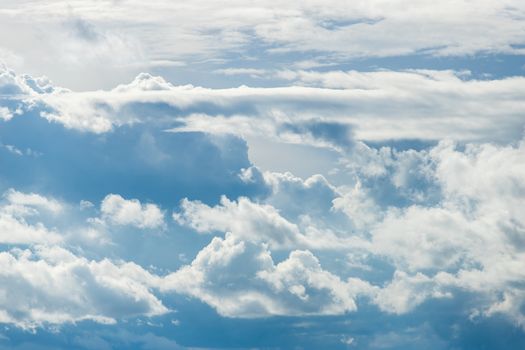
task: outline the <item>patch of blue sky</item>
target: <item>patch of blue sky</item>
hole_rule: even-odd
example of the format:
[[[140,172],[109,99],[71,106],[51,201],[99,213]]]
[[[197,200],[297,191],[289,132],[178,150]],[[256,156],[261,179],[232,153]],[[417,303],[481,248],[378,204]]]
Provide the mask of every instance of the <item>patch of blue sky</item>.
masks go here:
[[[234,136],[213,136],[197,132],[171,133],[162,128],[142,124],[120,127],[107,134],[96,134],[68,129],[57,123],[52,123],[31,113],[4,123],[0,131],[0,140],[21,149],[29,148],[39,153],[38,157],[19,156],[4,149],[0,150],[2,157],[3,169],[0,182],[4,189],[12,187],[25,191],[51,194],[72,202],[83,200],[99,203],[108,193],[117,193],[125,197],[152,201],[168,208],[175,206],[181,199],[187,197],[209,203],[217,202],[222,194],[236,199],[239,195],[255,196],[267,191],[259,185],[243,182],[238,175],[243,168],[248,168],[251,164],[247,156],[246,142]],[[220,142],[214,142],[213,138],[221,138]]]

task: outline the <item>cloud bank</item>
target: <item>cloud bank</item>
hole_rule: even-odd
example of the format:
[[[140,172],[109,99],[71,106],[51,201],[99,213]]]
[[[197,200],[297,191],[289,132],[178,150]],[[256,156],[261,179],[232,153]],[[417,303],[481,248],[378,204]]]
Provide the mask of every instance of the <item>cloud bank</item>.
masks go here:
[[[346,70],[305,62],[284,68],[227,68],[214,70],[214,75],[267,77],[285,82],[283,86],[219,88],[174,84],[159,76],[141,72],[129,83],[109,89],[75,91],[53,85],[50,80],[17,73],[3,65],[0,69],[0,197],[0,323],[35,331],[85,326],[140,327],[184,327],[188,304],[211,322],[240,322],[242,326],[291,320],[307,330],[327,320],[360,322],[368,330],[374,317],[394,325],[391,333],[378,328],[369,336],[323,328],[324,335],[333,331],[340,346],[381,346],[382,342],[406,344],[416,328],[400,327],[408,319],[420,329],[439,348],[445,348],[484,322],[504,322],[521,334],[525,329],[525,216],[521,207],[525,200],[524,80],[522,76],[482,78],[463,70],[411,69]],[[496,38],[488,35],[474,38],[456,27],[458,21],[471,21],[471,7],[460,3],[450,16],[450,3],[438,6],[446,21],[430,21],[430,4],[415,5],[406,13],[372,11],[367,6],[348,4],[352,17],[322,10],[313,2],[294,12],[293,8],[268,11],[266,3],[259,4],[270,23],[247,31],[253,13],[240,4],[235,20],[219,10],[213,24],[196,23],[202,31],[225,27],[215,50],[241,47],[252,39],[281,45],[272,51],[325,50],[335,55],[370,56],[377,44],[376,56],[404,55],[420,51],[433,56],[464,55],[482,52],[520,53],[519,5],[502,7],[487,3],[477,6],[478,21],[470,27],[511,18]],[[419,41],[416,34],[381,45],[384,38],[361,43],[352,33],[374,32],[405,24],[410,28],[421,23],[437,34]],[[94,25],[93,9],[75,5],[87,20],[72,20],[65,25],[85,40],[103,48],[117,38]],[[442,334],[427,312],[434,307],[451,319],[453,329]],[[281,156],[292,165],[309,164],[312,171],[306,176],[275,169]],[[306,26],[312,39],[307,46],[297,28]],[[38,6],[30,11],[60,12],[57,3],[46,8]],[[144,27],[159,14],[145,11]],[[15,16],[18,10],[1,9],[0,16]],[[270,159],[264,167],[253,154],[265,155]],[[342,48],[343,37],[351,37],[355,45]],[[445,34],[445,29],[457,28],[457,39]],[[135,15],[124,11],[119,14],[124,22]],[[314,40],[331,31],[331,41]],[[203,54],[198,48],[188,47],[188,54]],[[200,2],[190,6],[190,12],[205,6]],[[103,1],[102,12],[111,8]]]

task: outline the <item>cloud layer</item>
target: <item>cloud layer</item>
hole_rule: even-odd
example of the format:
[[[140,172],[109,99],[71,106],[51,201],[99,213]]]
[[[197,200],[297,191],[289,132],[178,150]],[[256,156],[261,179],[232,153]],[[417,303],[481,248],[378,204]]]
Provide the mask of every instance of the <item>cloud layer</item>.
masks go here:
[[[525,81],[521,59],[525,53],[525,7],[520,1],[307,1],[276,4],[265,0],[179,3],[159,0],[152,5],[137,1],[6,1],[0,7],[0,325],[0,349],[240,348],[421,349],[523,348],[525,344],[525,287]]]
[[[189,6],[161,0],[153,8],[135,0],[116,3],[108,0],[95,3],[80,1],[56,1],[52,4],[43,4],[33,1],[20,2],[6,1],[0,12],[3,32],[8,33],[8,28],[19,32],[19,40],[10,40],[7,33],[1,37],[0,58],[31,72],[37,67],[44,67],[62,80],[77,85],[96,82],[87,73],[83,83],[67,75],[68,70],[110,76],[98,79],[113,81],[139,69],[174,68],[215,61],[221,63],[230,60],[232,55],[241,56],[237,63],[263,65],[256,60],[267,54],[279,67],[291,61],[282,57],[289,53],[299,57],[291,60],[302,67],[319,60],[318,66],[360,57],[396,57],[409,55],[446,56],[462,56],[480,54],[523,54],[524,34],[522,19],[525,9],[520,1],[442,1],[437,4],[431,1],[409,2],[405,0],[357,2],[353,1],[330,1],[288,2],[277,7],[269,1],[259,0],[248,5],[241,1],[229,1],[221,5],[207,1],[196,1]],[[71,67],[64,72],[53,66],[55,62]],[[43,37],[37,34],[44,29],[50,33]]]
[[[336,72],[320,73],[299,71],[290,73],[288,77],[298,84],[312,84],[316,87],[296,86],[277,88],[254,88],[212,89],[190,86],[173,86],[161,78],[142,74],[129,84],[119,86],[109,91],[98,91],[78,93],[58,88],[40,85],[33,89],[27,81],[37,81],[4,68],[3,88],[7,107],[5,114],[11,117],[25,110],[34,110],[47,119],[75,129],[101,133],[109,132],[113,127],[138,123],[153,123],[175,131],[198,131],[223,134],[232,133],[242,136],[257,136],[294,143],[305,143],[339,149],[347,149],[352,146],[352,139],[375,141],[402,139],[440,140],[446,138],[461,141],[491,141],[520,140],[523,132],[522,118],[524,85],[522,76],[496,80],[474,80],[452,71],[420,71]]]

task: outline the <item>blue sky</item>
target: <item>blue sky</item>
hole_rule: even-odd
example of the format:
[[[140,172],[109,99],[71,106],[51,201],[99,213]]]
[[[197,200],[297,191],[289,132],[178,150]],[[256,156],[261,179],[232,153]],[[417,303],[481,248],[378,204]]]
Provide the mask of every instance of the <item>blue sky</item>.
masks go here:
[[[0,5],[0,349],[509,349],[525,347],[525,117],[525,7],[521,1],[316,1],[277,3],[264,0],[219,2],[200,0],[189,3],[124,1],[6,1]]]

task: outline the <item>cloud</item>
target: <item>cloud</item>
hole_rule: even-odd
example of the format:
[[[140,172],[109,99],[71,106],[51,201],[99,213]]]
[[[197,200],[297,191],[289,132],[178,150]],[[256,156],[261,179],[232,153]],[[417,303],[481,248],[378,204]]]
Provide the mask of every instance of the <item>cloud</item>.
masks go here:
[[[360,230],[365,229],[375,224],[380,221],[383,213],[380,208],[375,202],[366,189],[363,189],[362,185],[359,181],[353,188],[349,188],[341,189],[341,195],[333,199],[333,209],[345,213],[349,218],[356,229]]]
[[[246,239],[253,242],[267,242],[273,247],[287,247],[305,244],[303,236],[297,226],[283,218],[274,207],[267,205],[261,205],[252,202],[247,198],[241,197],[235,203],[226,198],[222,196],[220,204],[214,207],[210,207],[205,204],[185,199],[181,202],[181,211],[172,215],[179,224],[188,226],[201,233],[209,233],[217,231],[230,232],[240,239]]]
[[[431,305],[456,300],[455,311],[466,319],[491,318],[501,315],[524,328],[525,217],[522,208],[525,197],[525,142],[523,138],[522,77],[476,81],[463,72],[422,70],[361,72],[335,72],[286,71],[286,76],[296,87],[211,89],[187,85],[179,87],[148,73],[110,90],[75,92],[55,87],[48,80],[19,75],[3,67],[0,87],[6,116],[0,122],[2,168],[0,186],[5,192],[0,203],[0,242],[5,246],[1,254],[0,321],[26,328],[91,320],[104,323],[165,314],[178,295],[188,296],[208,305],[230,319],[280,316],[341,315],[373,309],[388,320],[401,320],[413,315],[416,320]],[[262,171],[248,157],[248,146],[243,137],[329,150],[335,154],[331,170],[302,179],[288,172]],[[164,230],[170,233],[156,237],[123,235],[131,228]],[[173,208],[179,203],[172,220],[165,220],[163,208]],[[297,162],[313,163],[307,152]],[[35,150],[39,157],[25,157],[25,150]],[[322,25],[332,28],[348,25],[330,22]],[[112,242],[99,229],[112,231]],[[162,273],[147,272],[140,264]],[[193,237],[189,231],[208,234]],[[91,203],[101,203],[99,212]],[[185,257],[196,256],[190,264]],[[114,243],[110,248],[98,243]]]
[[[218,69],[213,71],[214,73],[228,76],[241,75],[247,75],[254,78],[259,77],[261,77],[268,74],[267,70],[262,69],[250,68],[226,68],[222,69]]]
[[[13,115],[7,107],[1,107],[0,110],[0,119],[2,119],[5,121],[6,121],[10,120],[13,116]]]
[[[261,203],[242,197],[232,201],[223,196],[220,203],[213,206],[197,201],[183,200],[179,211],[173,215],[178,223],[203,233],[225,232],[225,238],[216,237],[200,252],[192,263],[162,279],[155,278],[151,285],[169,291],[195,296],[218,309],[221,314],[236,317],[257,317],[262,315],[311,314],[337,314],[356,309],[354,297],[359,294],[383,310],[398,314],[410,313],[429,299],[454,297],[459,290],[471,293],[478,302],[476,309],[482,315],[506,314],[519,324],[524,324],[520,308],[509,306],[525,302],[518,281],[523,278],[522,259],[525,245],[521,236],[525,222],[519,207],[524,195],[523,142],[514,146],[468,145],[459,151],[452,142],[442,142],[429,150],[419,151],[419,158],[428,160],[430,167],[424,169],[439,186],[440,198],[437,203],[419,202],[402,207],[380,206],[371,197],[366,182],[360,182],[353,188],[335,187],[320,175],[303,180],[290,174],[260,173],[253,167],[243,175],[243,181],[248,181],[258,174],[272,191]],[[29,225],[27,218],[37,217],[45,212],[56,215],[63,212],[64,205],[54,199],[37,194],[8,190],[4,196],[6,204],[2,208],[2,232],[9,232],[7,243],[23,244],[42,243],[61,244],[62,236],[39,223]],[[160,207],[112,194],[105,197],[101,205],[102,219],[117,225],[134,225],[140,228],[153,228],[165,225]],[[385,277],[383,286],[367,281],[366,275],[345,281],[337,273],[322,269],[318,259],[307,250],[335,249],[345,254],[365,254],[358,263],[369,271],[375,270],[374,260],[390,264],[396,272],[390,277]],[[414,167],[412,161],[406,163],[406,156],[415,157],[412,150],[396,153],[385,169],[394,187],[402,191],[421,184],[406,180],[407,174],[398,170],[404,166]],[[254,287],[236,291],[230,297],[243,300],[239,305],[225,300],[235,285],[249,286],[253,282]],[[270,255],[272,251],[288,252],[288,258],[276,264]],[[339,302],[335,302],[322,293],[317,295],[321,285]],[[336,216],[338,211],[348,216],[350,223]],[[350,295],[347,302],[336,290]],[[320,297],[314,308],[308,301]],[[352,286],[360,286],[357,293]],[[346,227],[345,234],[338,230]],[[351,224],[356,231],[348,230]],[[429,181],[425,186],[435,186]],[[366,179],[366,173],[358,175]]]
[[[339,250],[353,245],[352,236],[340,236],[335,232],[325,227],[315,225],[319,223],[307,215],[299,217],[298,223],[291,222],[282,216],[273,205],[256,203],[245,197],[240,197],[235,201],[231,201],[226,197],[222,197],[219,205],[211,207],[198,201],[181,200],[180,211],[173,214],[174,220],[181,225],[189,227],[200,233],[207,233],[222,232],[230,234],[237,239],[249,242],[268,244],[271,249],[277,250],[299,248]]]
[[[60,0],[49,2],[4,0],[0,9],[0,58],[18,72],[0,63],[0,325],[0,348],[262,348],[524,348],[525,314],[525,81],[520,60],[525,54],[525,5],[517,0],[485,1],[312,1],[276,3],[266,0],[217,2],[197,0],[187,3],[159,0],[152,6],[140,0],[108,1]]]
[[[40,326],[88,320],[104,323],[114,323],[118,319],[143,315],[151,316],[167,313],[168,309],[151,293],[148,287],[154,277],[134,263],[124,263],[114,264],[108,260],[94,261],[79,257],[62,248],[54,247],[38,247],[32,250],[14,249],[0,253],[1,306],[0,319],[1,323],[11,323],[23,328],[32,328]]]
[[[382,284],[373,285],[363,277],[368,285],[360,294],[383,310],[397,314],[412,312],[420,305],[431,299],[453,298],[463,292],[470,293],[477,303],[474,309],[484,315],[505,314],[519,324],[523,325],[523,316],[519,308],[510,306],[525,303],[519,281],[523,276],[522,258],[525,246],[522,236],[525,222],[519,203],[523,201],[525,183],[523,141],[516,145],[498,146],[491,144],[468,144],[461,151],[451,142],[444,141],[427,150],[390,151],[389,156],[384,158],[384,172],[379,176],[387,178],[387,184],[367,181],[378,177],[375,173],[356,173],[362,179],[353,188],[345,186],[335,187],[319,176],[303,181],[288,174],[264,173],[265,180],[272,188],[272,194],[265,200],[271,204],[255,203],[243,197],[234,202],[224,197],[219,205],[212,207],[193,201],[182,201],[180,212],[174,214],[175,220],[200,232],[229,232],[224,240],[230,242],[240,241],[249,245],[267,244],[269,250],[289,249],[289,259],[295,261],[294,247],[312,249],[341,249],[354,257],[362,254],[357,263],[368,271],[379,269],[378,263],[391,265],[393,273],[384,277]],[[384,185],[413,199],[398,205],[387,200],[380,202],[374,199],[369,186],[380,192],[376,187]],[[418,191],[432,191],[432,200],[412,197]],[[334,211],[348,215],[349,222],[339,219],[333,220]],[[215,296],[198,297],[212,305],[216,305]],[[222,245],[223,239],[215,238],[215,243],[202,252]],[[232,243],[232,250],[244,251],[244,245]],[[335,233],[341,227],[347,231],[331,237],[327,232]],[[302,289],[293,287],[298,297],[302,296]],[[256,276],[274,276],[265,272]],[[304,220],[309,213],[312,220]],[[280,263],[283,269],[289,263]],[[221,255],[227,250],[220,248]]]
[[[167,276],[161,287],[165,291],[174,291],[196,297],[212,306],[223,316],[249,318],[276,315],[337,315],[356,310],[355,298],[359,293],[367,292],[370,287],[367,283],[356,279],[342,280],[321,267],[318,259],[310,251],[292,251],[287,259],[275,265],[269,251],[265,248],[264,244],[255,244],[236,239],[233,234],[227,234],[225,238],[215,237],[208,246],[201,250],[192,263]]]
[[[400,271],[396,271],[391,281],[375,295],[375,301],[382,310],[398,314],[406,313],[411,311],[429,298],[450,298],[453,294],[443,292],[440,285],[436,283],[432,278],[420,273],[413,275],[409,275]]]
[[[272,190],[270,195],[266,198],[266,202],[279,209],[281,215],[290,219],[295,220],[306,214],[317,219],[324,219],[328,217],[333,221],[335,219],[332,215],[332,201],[339,196],[338,190],[323,176],[319,174],[314,175],[305,179],[295,176],[291,173],[267,172],[263,172],[264,180]]]
[[[60,242],[63,238],[56,232],[45,227],[42,223],[30,224],[23,218],[19,217],[16,217],[10,213],[6,212],[5,208],[0,208],[0,243],[5,244],[24,244],[47,243],[53,243]]]
[[[480,230],[487,230],[482,226],[471,222],[458,211],[453,208],[423,208],[416,206],[412,206],[400,213],[392,210],[378,226],[373,229],[373,245],[377,252],[382,252],[389,255],[399,266],[410,271],[416,271],[428,269],[434,269],[445,270],[465,264],[466,265],[473,264],[468,250],[479,244],[477,235]]]
[[[42,117],[70,128],[104,134],[119,126],[147,123],[181,132],[196,131],[220,134],[231,133],[242,137],[253,136],[286,142],[344,149],[354,147],[354,140],[377,141],[408,139],[437,140],[446,138],[461,141],[493,141],[520,140],[523,131],[522,108],[523,77],[515,77],[496,80],[483,80],[463,79],[461,73],[449,71],[414,70],[402,71],[302,73],[293,79],[297,83],[312,82],[315,87],[295,86],[272,88],[251,88],[243,86],[229,89],[210,89],[188,85],[175,86],[158,77],[142,74],[129,84],[120,85],[113,90],[81,92],[73,92],[57,88],[46,88],[45,93],[34,89],[25,83],[29,78],[23,78],[10,71],[3,72],[10,79],[2,85],[7,94],[4,98],[13,107],[8,107],[11,114],[16,111],[36,110]]]
[[[514,146],[496,146],[491,144],[467,145],[464,151],[459,151],[453,143],[443,141],[427,154],[435,162],[434,175],[441,188],[441,199],[437,205],[423,206],[417,203],[404,209],[394,208],[387,209],[385,219],[372,226],[370,251],[391,261],[398,271],[391,282],[376,300],[382,309],[390,309],[396,312],[405,312],[428,298],[450,296],[460,290],[472,293],[478,302],[476,308],[480,314],[490,315],[501,313],[510,317],[518,324],[523,325],[523,314],[516,308],[508,307],[510,299],[514,305],[521,305],[523,293],[518,281],[522,279],[523,259],[525,246],[522,235],[525,227],[525,218],[519,208],[525,194],[525,183],[523,141]]]
[[[78,174],[75,179],[91,180],[98,175],[114,190],[122,186],[122,173],[160,174],[162,188],[178,179],[179,186],[200,182],[217,186],[214,193],[196,192],[195,199],[183,200],[175,218],[180,225],[200,232],[223,236],[202,251],[203,255],[216,246],[221,255],[243,256],[236,250],[252,249],[263,257],[273,252],[287,255],[288,264],[271,260],[270,267],[259,268],[260,260],[235,283],[255,280],[267,289],[261,296],[256,288],[237,293],[236,298],[246,297],[246,304],[220,306],[219,302],[230,290],[221,294],[200,284],[186,290],[177,282],[169,290],[194,296],[218,309],[222,314],[235,316],[343,313],[353,309],[350,302],[335,302],[325,296],[319,307],[294,303],[310,294],[307,287],[318,289],[318,285],[286,280],[284,271],[306,268],[300,275],[313,274],[336,289],[348,287],[347,273],[336,265],[334,256],[364,257],[351,262],[366,268],[355,273],[366,286],[359,294],[383,310],[398,314],[411,312],[428,300],[455,296],[458,290],[473,294],[479,302],[477,309],[483,316],[504,313],[521,323],[520,309],[508,307],[510,303],[521,303],[522,293],[516,282],[521,278],[522,234],[525,220],[518,208],[523,200],[523,141],[506,145],[444,141],[422,150],[400,150],[385,146],[371,147],[359,140],[359,125],[338,129],[341,123],[312,118],[295,120],[282,113],[265,109],[262,100],[290,112],[311,92],[326,94],[326,103],[341,100],[331,98],[339,94],[383,95],[374,85],[382,74],[391,75],[391,93],[398,92],[400,100],[408,100],[403,84],[414,84],[428,95],[451,86],[465,88],[455,99],[473,89],[481,107],[485,102],[480,97],[508,90],[519,78],[496,81],[464,81],[449,72],[378,72],[359,76],[371,89],[356,88],[348,90],[295,87],[276,89],[256,89],[244,88],[221,90],[174,86],[159,78],[143,75],[131,84],[122,85],[115,90],[84,93],[60,92],[41,93],[34,91],[23,96],[53,98],[86,98],[85,105],[101,109],[110,118],[119,118],[119,110],[136,111],[126,122],[112,125],[112,132],[79,133],[33,115],[33,108],[6,122],[3,140],[23,149],[27,146],[11,140],[16,130],[32,130],[26,125],[38,125],[44,130],[52,130],[65,139],[85,142],[82,160],[95,159],[91,164],[107,164],[107,159],[118,160],[116,167],[99,167],[92,177]],[[229,134],[269,130],[267,138],[281,140],[292,137],[283,133],[283,127],[301,143],[340,147],[339,177],[336,186],[323,176],[317,175],[304,180],[287,173],[262,173],[248,161],[245,142]],[[144,228],[162,227],[163,215],[159,205],[145,203],[144,198],[155,198],[156,193],[144,187],[141,193],[133,194],[131,184],[122,191],[106,190],[102,196],[112,193],[101,202],[102,218],[117,226],[123,224]],[[38,236],[19,235],[15,243],[21,244],[48,242],[54,231],[38,224],[36,219],[4,212],[5,226],[40,232]],[[251,121],[231,127],[226,134],[191,133],[184,129],[197,119],[197,110],[211,113],[216,107],[220,109],[215,116],[204,114],[212,124],[199,124],[199,131],[217,131],[212,123]],[[41,195],[19,192],[11,192],[12,200],[25,208],[41,209],[54,203]],[[206,266],[197,259],[173,274],[174,282],[208,275]],[[327,251],[336,252],[326,270],[317,270],[312,262]],[[362,271],[374,271],[385,265],[391,270],[379,280],[361,275]],[[168,132],[162,131],[170,122],[174,111],[179,113],[176,121],[184,126]],[[178,194],[161,203],[163,208],[188,195]],[[193,146],[191,158],[180,150],[189,140]],[[216,200],[230,188],[231,183],[238,185],[238,190]],[[57,148],[45,148],[44,154],[57,154]],[[6,158],[14,162],[23,159],[10,153]],[[233,270],[226,269],[220,273],[228,280]],[[98,201],[102,198],[81,197],[74,200]],[[103,193],[99,185],[85,191]],[[75,153],[63,159],[79,159]],[[43,156],[30,160],[37,165]],[[200,151],[204,156],[195,162]]]
[[[174,88],[174,86],[161,77],[157,76],[153,76],[147,73],[140,73],[131,83],[127,84],[123,84],[119,85],[112,90],[118,92],[126,93],[127,92],[135,92],[158,91],[163,91],[170,90]]]
[[[352,224],[358,235],[351,240],[351,231],[341,236],[341,243],[347,238],[346,251],[350,254],[364,254],[364,260],[359,261],[359,265],[374,270],[377,259],[392,265],[395,273],[384,280],[384,286],[370,287],[364,295],[382,310],[398,314],[410,313],[418,306],[430,299],[452,298],[461,291],[470,293],[477,301],[476,309],[483,315],[506,314],[519,324],[523,324],[523,317],[518,307],[508,306],[523,303],[521,288],[516,285],[522,276],[519,272],[522,268],[521,258],[525,245],[521,236],[525,224],[519,203],[523,201],[525,183],[523,141],[513,146],[496,146],[492,144],[469,144],[459,151],[453,143],[445,141],[427,150],[390,151],[382,160],[384,168],[380,176],[388,179],[385,185],[411,199],[402,205],[385,205],[372,197],[370,190],[380,191],[377,186],[386,186],[370,180],[377,177],[377,173],[357,172],[362,181],[352,187],[334,187],[321,177],[313,177],[304,182],[290,174],[264,173],[265,180],[272,188],[272,193],[266,200],[269,204],[257,204],[242,198],[236,202],[223,198],[220,206],[210,207],[197,202],[183,201],[180,212],[175,214],[176,219],[200,232],[231,232],[230,237],[255,244],[268,243],[271,250],[304,246],[310,249],[323,249],[322,243],[330,240],[318,230],[317,237],[302,233],[308,227],[321,227],[329,221],[331,231],[337,227],[337,220],[330,220],[330,212],[340,211],[348,215],[350,222],[338,221],[348,229]],[[283,246],[276,240],[275,233],[280,233],[279,239],[289,238],[289,243]],[[314,220],[305,225],[303,215],[309,214]],[[426,197],[425,191],[431,191],[433,197]]]
[[[62,242],[63,238],[59,233],[52,229],[48,229],[43,223],[39,221],[31,223],[27,221],[33,217],[39,218],[42,211],[57,215],[62,211],[62,205],[54,199],[44,197],[40,195],[32,193],[23,193],[10,189],[3,194],[4,202],[0,206],[0,244],[23,244],[27,245],[39,243],[46,243],[50,244]]]
[[[77,64],[87,71],[112,72],[101,67],[96,71],[94,64],[103,61],[118,74],[122,67],[137,61],[147,67],[163,61],[180,61],[199,62],[208,58],[223,59],[231,52],[245,54],[255,50],[266,52],[302,52],[299,61],[304,61],[304,52],[320,53],[324,56],[347,57],[382,57],[410,55],[459,56],[491,53],[522,54],[523,37],[522,18],[524,11],[522,4],[516,0],[477,3],[474,7],[470,2],[443,1],[438,4],[426,1],[415,4],[402,0],[391,1],[386,7],[380,0],[371,1],[366,4],[334,1],[313,1],[303,4],[292,2],[278,6],[266,0],[258,1],[250,6],[235,0],[222,5],[207,1],[197,1],[189,7],[164,0],[152,8],[136,0],[124,4],[102,3],[95,7],[80,1],[68,2],[62,0],[48,7],[31,0],[23,5],[9,1],[0,13],[3,32],[12,27],[20,33],[17,43],[3,39],[5,50],[23,57],[25,66],[35,68],[37,56],[49,71],[53,70],[52,62],[65,62]],[[47,29],[46,35],[35,36],[42,27]],[[279,58],[274,56],[271,60],[279,62]],[[63,79],[66,72],[59,72]],[[45,52],[50,58],[43,57]]]
[[[65,89],[53,86],[48,78],[44,76],[35,78],[29,75],[18,75],[2,63],[0,63],[0,94],[4,97],[11,97],[15,98],[20,97],[24,97],[38,94],[51,93],[57,91],[68,91]]]
[[[38,194],[32,193],[25,193],[19,192],[13,189],[9,189],[4,195],[7,201],[12,205],[24,207],[26,206],[40,208],[56,214],[60,213],[64,209],[61,203],[55,199],[51,198],[47,198]]]
[[[476,145],[468,145],[464,151],[459,151],[453,143],[442,142],[425,155],[434,161],[433,176],[441,189],[441,201],[435,205],[429,205],[425,207],[420,204],[410,206],[403,210],[391,208],[386,217],[375,229],[374,238],[380,240],[384,238],[389,241],[384,243],[394,249],[396,242],[403,244],[411,242],[418,245],[417,253],[427,259],[440,259],[429,264],[441,269],[461,258],[465,260],[475,253],[476,259],[486,259],[488,254],[482,246],[489,244],[496,251],[504,241],[516,239],[519,231],[525,226],[525,219],[520,211],[518,203],[524,199],[525,174],[522,169],[525,161],[523,154],[523,140],[517,146],[495,146],[490,144]],[[413,260],[399,252],[392,254],[406,262]],[[521,244],[514,240],[515,248],[520,250]],[[416,254],[415,246],[407,249],[412,251]],[[431,250],[436,249],[442,250],[431,253],[427,248]],[[456,259],[446,254],[457,254]],[[382,245],[377,241],[377,247]]]
[[[149,203],[145,204],[141,204],[139,200],[135,199],[128,200],[117,194],[108,194],[103,200],[100,207],[102,215],[102,219],[114,225],[129,225],[144,229],[157,229],[165,226],[164,215],[160,208],[157,205]]]

